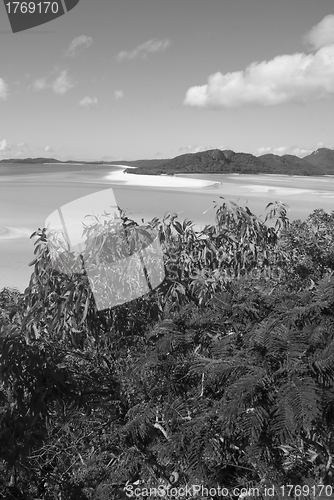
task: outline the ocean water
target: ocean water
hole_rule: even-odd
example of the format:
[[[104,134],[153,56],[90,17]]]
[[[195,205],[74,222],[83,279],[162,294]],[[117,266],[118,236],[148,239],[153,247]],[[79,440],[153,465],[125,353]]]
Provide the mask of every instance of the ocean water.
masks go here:
[[[56,209],[78,198],[106,189],[112,188],[118,205],[128,212],[129,216],[138,222],[151,220],[154,216],[161,217],[167,212],[177,212],[181,221],[187,218],[195,222],[197,229],[214,222],[214,204],[223,202],[221,196],[243,206],[247,205],[256,215],[265,217],[265,207],[269,202],[277,200],[287,203],[290,207],[288,218],[305,220],[311,211],[316,208],[322,208],[330,213],[334,208],[334,177],[306,177],[275,175],[255,175],[185,174],[174,177],[166,176],[139,176],[123,173],[124,167],[110,166],[98,167],[94,165],[12,165],[0,164],[0,289],[5,286],[16,286],[22,291],[28,284],[32,269],[27,265],[33,260],[33,244],[29,237],[37,228],[44,227],[47,217]]]

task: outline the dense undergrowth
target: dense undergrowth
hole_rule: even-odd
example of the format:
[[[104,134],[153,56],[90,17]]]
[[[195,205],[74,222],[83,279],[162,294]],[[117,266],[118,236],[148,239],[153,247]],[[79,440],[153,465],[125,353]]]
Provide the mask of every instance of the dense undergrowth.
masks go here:
[[[316,209],[305,222],[288,220],[285,206],[278,203],[270,204],[267,217],[263,222],[248,209],[223,201],[216,205],[216,223],[196,233],[190,221],[180,222],[174,213],[140,226],[122,214],[122,223],[129,242],[136,231],[144,235],[156,230],[163,250],[165,278],[161,285],[135,300],[101,311],[97,310],[86,270],[97,258],[100,265],[107,255],[114,261],[122,243],[116,233],[108,232],[97,221],[92,230],[94,246],[87,246],[86,269],[71,274],[66,267],[74,258],[70,251],[62,254],[62,266],[55,268],[45,228],[36,231],[34,265],[29,285],[23,294],[5,288],[0,293],[0,354],[1,358],[0,417],[0,492],[4,498],[64,500],[128,498],[135,488],[178,488],[195,485],[211,488],[225,487],[238,498],[237,488],[256,488],[264,496],[264,487],[275,485],[275,498],[282,496],[282,484],[307,485],[302,495],[318,496],[318,485],[332,485],[334,397],[334,259],[333,240],[334,215]],[[136,273],[126,286],[136,288]]]

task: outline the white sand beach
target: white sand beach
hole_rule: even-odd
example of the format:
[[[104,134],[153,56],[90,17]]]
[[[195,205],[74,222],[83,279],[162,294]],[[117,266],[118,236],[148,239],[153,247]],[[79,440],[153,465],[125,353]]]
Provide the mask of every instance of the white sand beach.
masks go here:
[[[134,174],[130,174],[123,171],[115,172],[106,176],[107,180],[124,182],[125,185],[132,186],[143,186],[159,188],[167,187],[168,188],[201,188],[212,187],[221,184],[218,182],[201,179],[167,176],[138,175]],[[113,166],[119,166],[118,164]]]

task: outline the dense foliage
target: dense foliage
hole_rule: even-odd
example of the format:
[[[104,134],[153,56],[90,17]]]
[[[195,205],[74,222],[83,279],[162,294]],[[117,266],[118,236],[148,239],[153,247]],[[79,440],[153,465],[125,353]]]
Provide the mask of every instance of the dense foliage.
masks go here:
[[[305,484],[311,497],[313,485],[334,485],[332,475],[334,416],[334,257],[332,249],[334,215],[320,210],[313,212],[305,223],[288,221],[285,205],[269,204],[267,217],[263,222],[249,210],[223,200],[215,205],[217,222],[197,233],[190,221],[180,222],[175,213],[139,226],[122,212],[120,220],[101,224],[98,219],[87,231],[85,266],[72,265],[78,256],[64,248],[55,266],[50,237],[44,228],[36,230],[34,268],[29,285],[23,294],[4,288],[0,293],[0,460],[0,494],[9,499],[106,499],[126,498],[136,488],[162,487],[166,489],[197,485],[210,488],[226,487],[234,498],[245,496],[233,488],[247,488],[249,497],[265,496],[264,487],[275,485],[275,498],[282,496],[281,485]],[[121,224],[126,234],[126,243],[131,246],[135,234],[144,238],[157,231],[163,253],[165,278],[161,285],[137,299],[98,311],[90,282],[95,263],[114,262],[122,255],[124,240],[112,227]],[[123,284],[131,289],[138,286],[138,269]],[[97,276],[98,286],[111,287]]]

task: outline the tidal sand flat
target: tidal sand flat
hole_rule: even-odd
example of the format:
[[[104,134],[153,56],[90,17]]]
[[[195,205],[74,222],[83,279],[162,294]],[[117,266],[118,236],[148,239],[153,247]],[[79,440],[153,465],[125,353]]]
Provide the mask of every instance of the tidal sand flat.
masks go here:
[[[160,188],[189,188],[193,189],[197,188],[218,187],[221,182],[204,179],[186,178],[179,176],[162,176],[142,175],[130,174],[123,171],[119,172],[116,171],[106,176],[106,180],[110,180],[111,182],[120,181],[129,186],[140,186]]]
[[[100,190],[112,188],[119,206],[128,212],[130,217],[140,223],[143,218],[146,222],[156,216],[161,217],[167,212],[178,212],[180,220],[187,218],[196,222],[195,228],[200,229],[206,224],[213,224],[214,218],[213,201],[222,202],[220,195],[243,206],[247,204],[256,215],[264,215],[266,204],[277,199],[290,205],[289,216],[291,220],[298,218],[304,220],[314,208],[323,208],[330,213],[334,208],[334,178],[298,177],[263,175],[237,175],[197,174],[172,176],[141,176],[123,173],[125,166],[67,165],[9,165],[1,164],[0,171],[0,289],[5,286],[17,286],[22,292],[28,284],[32,269],[27,266],[33,259],[33,245],[29,237],[38,227],[43,228],[47,217],[59,207],[76,199],[96,192]]]
[[[222,196],[229,200],[234,201],[243,206],[247,204],[252,212],[259,216],[265,214],[265,207],[268,203],[276,200],[285,203],[289,206],[288,216],[290,220],[300,219],[305,220],[314,209],[322,208],[329,213],[334,210],[334,177],[324,176],[304,176],[268,175],[208,174],[195,174],[191,177],[202,179],[213,180],[222,183],[216,191]],[[185,177],[191,174],[182,174]]]

